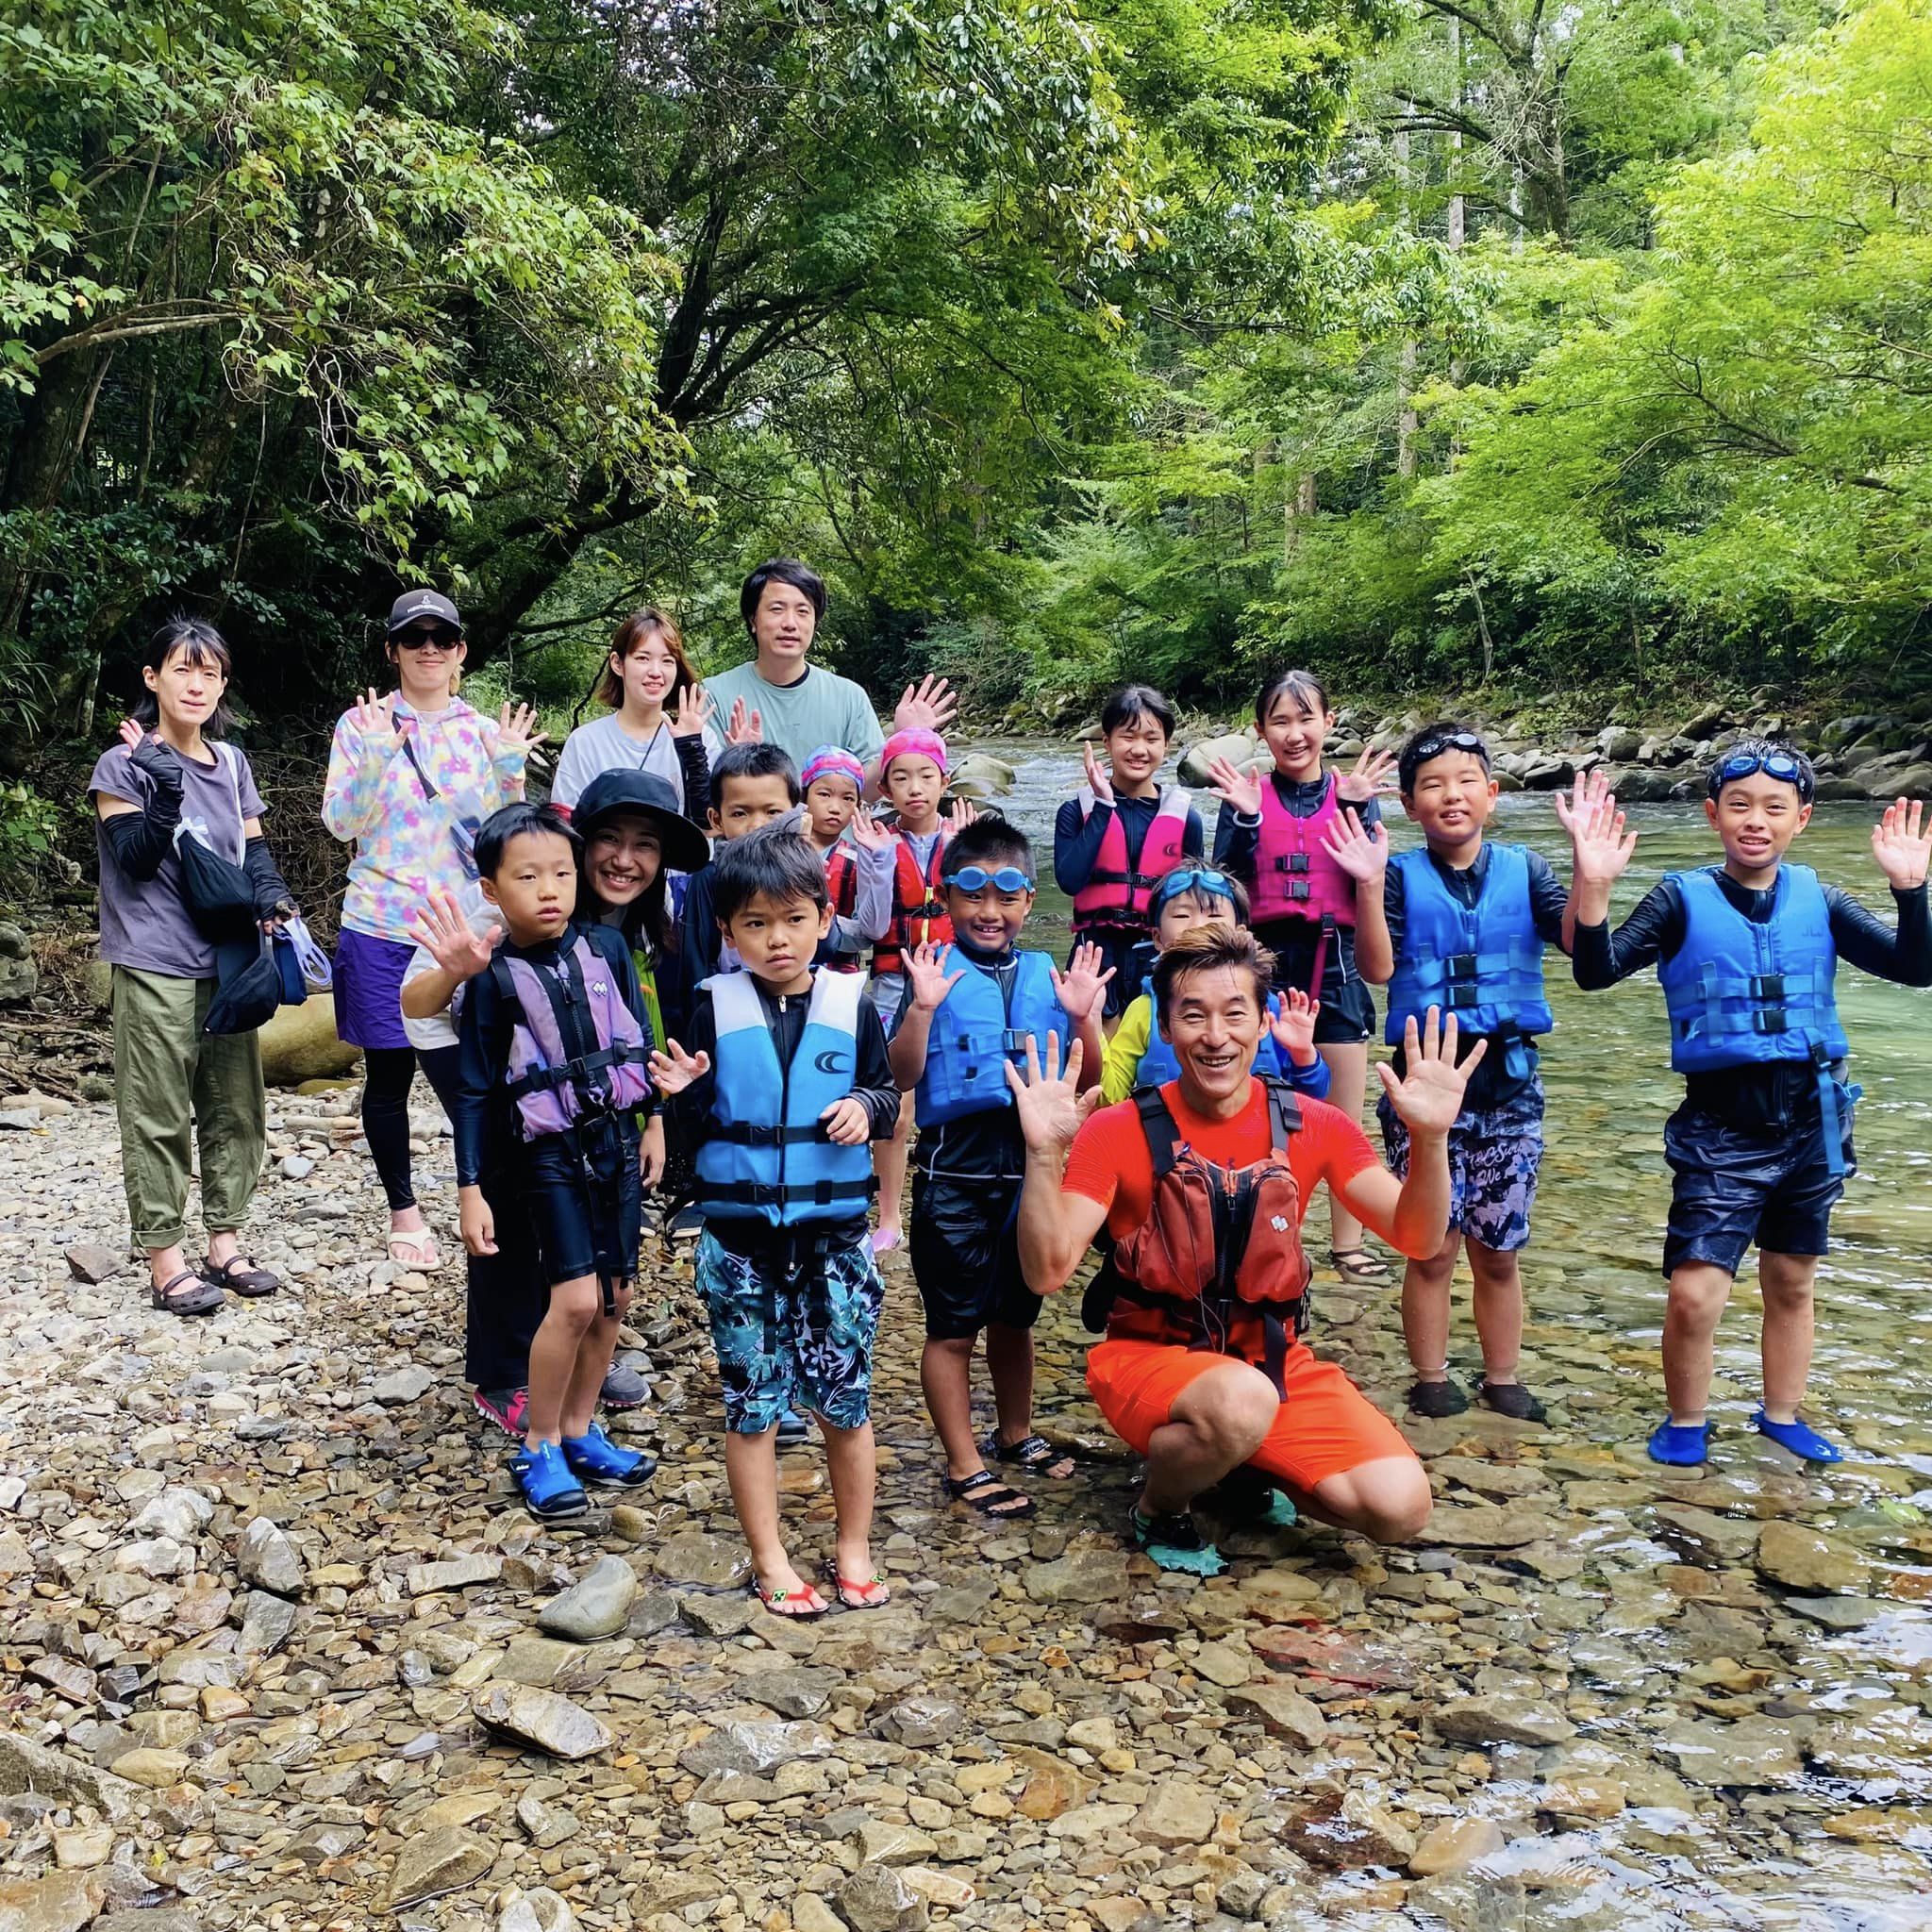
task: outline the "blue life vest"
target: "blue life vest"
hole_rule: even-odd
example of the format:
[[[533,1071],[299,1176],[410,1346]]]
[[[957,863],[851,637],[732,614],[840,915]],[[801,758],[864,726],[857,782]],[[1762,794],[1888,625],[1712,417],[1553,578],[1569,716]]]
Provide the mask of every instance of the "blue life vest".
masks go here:
[[[873,1188],[869,1145],[840,1146],[829,1140],[820,1115],[853,1091],[858,1006],[864,983],[856,975],[820,970],[814,974],[807,1020],[790,1066],[781,1066],[756,979],[744,972],[716,975],[703,982],[712,998],[716,1027],[714,1095],[706,1139],[697,1151],[695,1203],[708,1218],[758,1219],[782,1226],[847,1219],[862,1212]]]
[[[1833,1174],[1843,1173],[1839,1088],[1829,1069],[1850,1050],[1835,1004],[1836,950],[1824,894],[1814,871],[1800,864],[1781,865],[1770,919],[1761,923],[1749,919],[1725,897],[1715,868],[1671,874],[1682,896],[1687,929],[1680,948],[1657,967],[1671,1022],[1673,1069],[1686,1074],[1783,1061],[1808,1062],[1817,1068],[1827,1158]]]
[[[1137,1088],[1165,1084],[1179,1077],[1179,1062],[1161,1027],[1151,975],[1142,980],[1142,990],[1149,1001],[1149,1033],[1147,1044],[1136,1067],[1134,1084]],[[1264,1025],[1251,1071],[1257,1075],[1289,1079],[1301,1090],[1322,1097],[1327,1091],[1327,1079],[1322,1076],[1318,1089],[1304,1075],[1305,1070],[1292,1067],[1277,1049],[1271,1033]],[[1279,993],[1269,994],[1266,1016],[1270,1025],[1280,1015],[1281,1004]],[[1318,1058],[1313,1068],[1305,1071],[1307,1075],[1313,1076],[1318,1069],[1325,1076],[1325,1064]]]
[[[1058,1037],[1062,1069],[1073,1028],[1053,990],[1049,958],[1043,953],[1019,952],[1009,979],[1010,998],[1003,997],[1000,974],[977,966],[956,947],[948,947],[941,970],[964,972],[932,1017],[925,1065],[916,1090],[916,1120],[921,1128],[1013,1105],[1004,1070],[1009,1061],[1024,1069],[1027,1036],[1031,1035],[1044,1066],[1048,1035]]]
[[[1543,981],[1542,942],[1536,929],[1525,847],[1507,843],[1490,843],[1476,905],[1468,908],[1453,893],[1424,848],[1397,853],[1390,860],[1404,881],[1404,921],[1401,949],[1390,985],[1385,1041],[1400,1045],[1409,1017],[1422,1024],[1430,1007],[1456,1017],[1462,1036],[1515,1035],[1508,1056],[1511,1062],[1525,1052],[1521,1038],[1548,1032],[1554,1024]],[[1526,1073],[1526,1060],[1509,1070]]]

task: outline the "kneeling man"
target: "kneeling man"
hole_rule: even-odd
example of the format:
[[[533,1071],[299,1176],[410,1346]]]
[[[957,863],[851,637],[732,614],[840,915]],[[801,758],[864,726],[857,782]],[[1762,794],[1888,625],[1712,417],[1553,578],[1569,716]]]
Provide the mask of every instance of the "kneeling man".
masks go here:
[[[1009,1067],[1027,1154],[1018,1228],[1021,1267],[1036,1293],[1058,1291],[1105,1224],[1115,1245],[1097,1286],[1113,1296],[1104,1339],[1089,1354],[1088,1387],[1111,1426],[1146,1459],[1146,1484],[1131,1516],[1134,1541],[1165,1567],[1212,1574],[1224,1566],[1192,1522],[1193,1499],[1244,1464],[1317,1518],[1390,1543],[1417,1535],[1430,1512],[1429,1480],[1402,1436],[1336,1365],[1317,1360],[1303,1340],[1309,1271],[1299,1222],[1316,1187],[1325,1182],[1349,1210],[1406,1257],[1432,1257],[1444,1240],[1451,1194],[1446,1140],[1483,1042],[1457,1066],[1455,1021],[1408,1026],[1405,1077],[1376,1069],[1411,1141],[1407,1179],[1399,1181],[1380,1164],[1358,1124],[1339,1110],[1253,1073],[1274,962],[1246,931],[1211,924],[1164,951],[1152,974],[1160,1028],[1179,1062],[1178,1079],[1093,1112],[1098,1089],[1078,1095],[1079,1044],[1064,1069],[1032,1059],[1024,1079]]]

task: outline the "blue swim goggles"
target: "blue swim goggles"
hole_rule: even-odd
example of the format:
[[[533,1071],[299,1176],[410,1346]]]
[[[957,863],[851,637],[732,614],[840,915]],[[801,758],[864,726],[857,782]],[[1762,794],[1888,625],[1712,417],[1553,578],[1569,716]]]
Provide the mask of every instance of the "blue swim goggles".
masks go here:
[[[1165,875],[1156,889],[1151,908],[1156,915],[1170,901],[1186,891],[1198,891],[1204,894],[1236,903],[1234,880],[1226,874],[1211,867],[1191,865],[1177,868]]]
[[[1735,750],[1719,762],[1710,774],[1707,783],[1708,794],[1715,799],[1726,784],[1739,781],[1760,772],[1776,781],[1791,783],[1797,788],[1801,800],[1808,803],[1814,795],[1815,778],[1808,758],[1784,748],[1766,751]]]
[[[946,875],[943,883],[970,893],[976,892],[991,885],[1005,893],[1035,890],[1035,880],[1020,868],[1010,865],[990,872],[981,867],[969,865]]]

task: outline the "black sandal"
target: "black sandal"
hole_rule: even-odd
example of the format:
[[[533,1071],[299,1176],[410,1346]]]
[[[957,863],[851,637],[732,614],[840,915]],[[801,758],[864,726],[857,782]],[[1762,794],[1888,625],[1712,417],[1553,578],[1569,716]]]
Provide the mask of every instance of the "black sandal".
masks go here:
[[[1070,1453],[1055,1449],[1041,1435],[1034,1433],[1010,1445],[1002,1442],[995,1428],[981,1443],[982,1453],[998,1462],[1017,1466],[1032,1475],[1053,1481],[1070,1480],[1074,1473],[1074,1459]],[[1063,1471],[1057,1466],[1066,1464]]]
[[[259,1298],[275,1294],[282,1285],[279,1277],[265,1269],[246,1267],[241,1255],[237,1255],[225,1263],[205,1262],[201,1272],[202,1278],[215,1286],[228,1290],[244,1298]]]
[[[222,1306],[225,1298],[222,1286],[205,1272],[184,1269],[161,1285],[150,1284],[151,1307],[183,1317],[210,1314]],[[189,1281],[196,1285],[177,1294],[173,1291]]]
[[[1033,1516],[1037,1507],[1035,1501],[1001,1481],[989,1471],[982,1469],[965,1479],[942,1478],[943,1487],[950,1499],[967,1504],[972,1509],[992,1521],[1018,1521]],[[1002,1500],[1014,1500],[1018,1507],[1001,1507]]]
[[[1382,1259],[1360,1245],[1330,1251],[1331,1265],[1344,1284],[1355,1286],[1388,1286],[1393,1280],[1390,1269]]]

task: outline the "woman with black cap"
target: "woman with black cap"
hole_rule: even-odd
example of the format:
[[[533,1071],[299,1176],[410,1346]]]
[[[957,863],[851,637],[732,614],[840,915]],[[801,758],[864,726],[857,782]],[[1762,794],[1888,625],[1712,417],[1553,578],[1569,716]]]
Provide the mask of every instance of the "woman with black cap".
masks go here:
[[[672,788],[654,773],[623,769],[593,776],[576,802],[572,823],[584,841],[579,905],[581,917],[619,926],[633,953],[656,1041],[665,1038],[655,974],[672,940],[668,875],[704,865],[709,848],[703,829],[680,813]],[[514,1252],[507,1239],[520,1218],[496,1215],[498,1256],[471,1257],[466,1370],[479,1412],[512,1435],[521,1435],[529,1338],[543,1315],[546,1298],[533,1252]],[[418,949],[405,974],[400,1006],[411,1038],[425,1054],[456,1041],[448,1013],[464,982],[486,969],[499,927],[479,893],[463,900],[441,892],[411,924]],[[643,1402],[646,1391],[637,1371],[619,1360],[607,1377],[601,1401],[608,1409],[631,1408]],[[645,1185],[660,1178],[665,1159],[661,1116],[654,1116],[642,1138]],[[482,1180],[486,1199],[491,1198],[491,1177]]]
[[[256,1017],[237,1011],[224,1020],[218,994],[238,1007],[236,986],[221,979],[223,941],[240,938],[239,952],[260,959],[260,938],[295,908],[261,833],[262,806],[245,756],[217,737],[227,722],[228,649],[212,625],[177,616],[156,631],[142,667],[146,694],[121,731],[122,742],[96,761],[89,786],[98,821],[101,955],[111,966],[115,1084],[125,1190],[135,1242],[147,1252],[153,1306],[181,1315],[212,1313],[229,1290],[247,1297],[272,1294],[280,1281],[241,1252],[237,1232],[246,1222],[265,1152],[265,1106]],[[235,877],[242,903],[220,931],[194,906],[182,854],[193,841]],[[198,1272],[183,1256],[192,1154],[199,1171],[208,1257]]]
[[[390,1205],[389,1258],[409,1268],[432,1269],[441,1261],[433,1236],[416,1204],[409,1166],[408,1097],[418,1059],[403,1025],[397,994],[413,949],[409,923],[436,890],[458,895],[475,876],[470,854],[475,829],[492,810],[523,796],[526,756],[542,739],[530,708],[505,705],[496,720],[486,718],[454,693],[466,650],[459,613],[449,598],[420,589],[397,597],[388,617],[387,657],[397,672],[398,689],[385,696],[371,689],[338,720],[322,808],[329,831],[355,845],[333,974],[337,1027],[340,1039],[363,1050],[366,1070],[360,1119]],[[424,1071],[446,1108],[457,1058],[454,1048],[422,1057]]]

